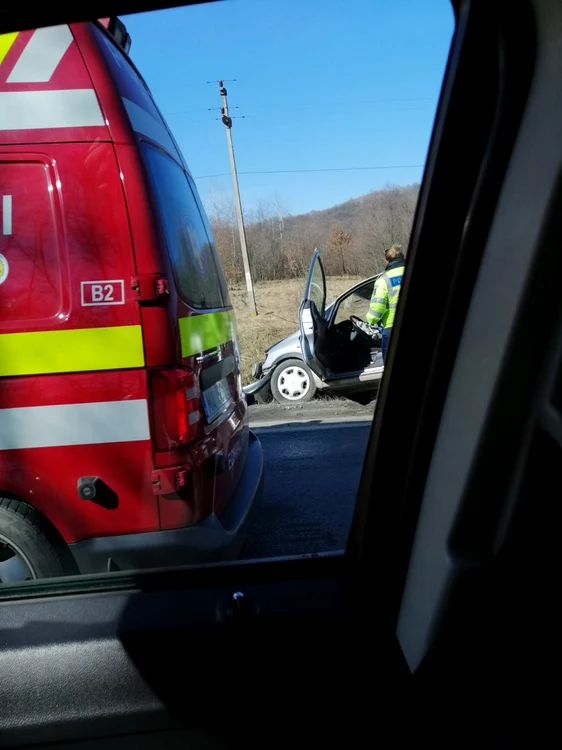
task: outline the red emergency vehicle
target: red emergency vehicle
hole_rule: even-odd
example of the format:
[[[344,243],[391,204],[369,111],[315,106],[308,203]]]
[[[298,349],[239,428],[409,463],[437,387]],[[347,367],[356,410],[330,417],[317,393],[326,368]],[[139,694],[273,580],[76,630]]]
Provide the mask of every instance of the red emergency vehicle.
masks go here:
[[[186,163],[142,78],[126,54],[130,40],[119,20],[96,21],[0,35],[0,582],[57,575],[71,571],[90,572],[158,566],[233,555],[240,546],[251,509],[261,490],[263,458],[259,442],[248,429],[247,409],[242,390],[234,318],[221,265],[204,210]]]

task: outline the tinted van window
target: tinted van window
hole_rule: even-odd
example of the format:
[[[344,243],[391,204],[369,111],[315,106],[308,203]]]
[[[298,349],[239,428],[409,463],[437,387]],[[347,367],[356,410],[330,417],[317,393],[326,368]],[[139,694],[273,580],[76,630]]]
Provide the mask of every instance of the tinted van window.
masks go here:
[[[212,235],[203,217],[196,197],[197,191],[189,176],[176,162],[160,149],[143,142],[141,148],[156,200],[161,224],[165,237],[178,294],[188,304],[197,308],[218,308],[227,306],[229,302],[227,286]]]

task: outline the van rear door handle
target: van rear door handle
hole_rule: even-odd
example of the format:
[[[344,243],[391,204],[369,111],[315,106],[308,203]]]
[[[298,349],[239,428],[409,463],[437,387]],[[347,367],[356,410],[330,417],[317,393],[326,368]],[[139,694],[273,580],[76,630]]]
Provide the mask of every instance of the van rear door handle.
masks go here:
[[[161,297],[169,294],[168,283],[166,277],[162,274],[141,274],[131,278],[131,288],[133,292],[134,298],[137,302],[149,301],[153,301]]]

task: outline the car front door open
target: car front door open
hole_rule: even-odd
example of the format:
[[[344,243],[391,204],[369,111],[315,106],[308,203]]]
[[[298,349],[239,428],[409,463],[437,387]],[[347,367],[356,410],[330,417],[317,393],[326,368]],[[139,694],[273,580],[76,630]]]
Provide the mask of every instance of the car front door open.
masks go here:
[[[326,288],[325,275],[321,259],[317,249],[315,250],[313,256],[306,284],[304,297],[299,310],[300,341],[304,361],[313,371],[322,378],[326,377],[329,366],[329,333],[328,324],[325,318]]]

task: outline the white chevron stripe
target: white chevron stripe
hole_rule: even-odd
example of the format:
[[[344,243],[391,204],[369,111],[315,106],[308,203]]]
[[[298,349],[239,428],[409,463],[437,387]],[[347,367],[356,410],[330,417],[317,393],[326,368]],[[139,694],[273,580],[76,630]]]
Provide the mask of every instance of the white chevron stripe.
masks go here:
[[[142,399],[131,400],[0,409],[0,450],[97,444],[148,440],[150,436],[147,401]]]
[[[6,82],[11,83],[44,82],[49,81],[73,40],[69,27],[65,25],[61,25],[35,30],[15,65]]]

